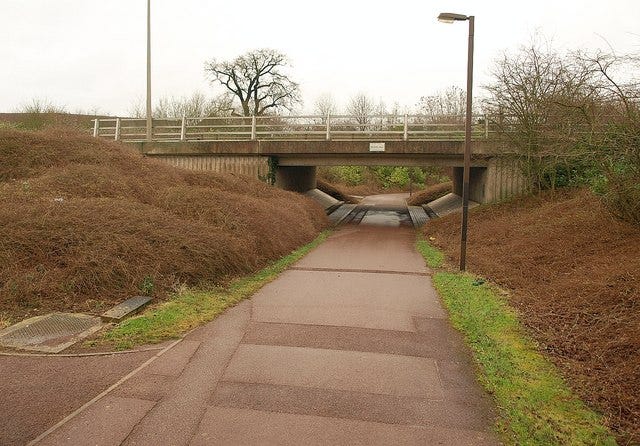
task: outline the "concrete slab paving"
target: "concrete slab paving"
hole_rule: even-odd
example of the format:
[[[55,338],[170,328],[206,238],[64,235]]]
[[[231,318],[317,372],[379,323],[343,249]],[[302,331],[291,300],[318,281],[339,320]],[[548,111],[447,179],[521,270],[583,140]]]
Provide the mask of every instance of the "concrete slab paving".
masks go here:
[[[443,399],[443,391],[438,374],[435,359],[364,352],[261,345],[242,344],[238,348],[223,377],[224,381],[272,384],[365,392],[379,394],[402,396],[414,396],[437,400]]]
[[[107,396],[75,418],[73,423],[68,423],[38,443],[43,446],[75,446],[79,445],[112,446],[120,445],[138,422],[154,406],[155,402],[145,400],[112,396]]]
[[[437,360],[449,360],[465,352],[462,342],[445,319],[428,319],[431,323],[429,332],[420,332],[394,331],[354,327],[318,325],[290,324],[251,322],[243,339],[243,343],[249,344],[291,346],[370,352],[433,358]],[[424,330],[425,320],[413,318],[419,321]]]
[[[359,226],[355,227],[347,227],[333,235],[322,245],[321,249],[314,250],[297,263],[297,267],[309,267],[337,269],[351,269],[412,272],[426,273],[428,270],[422,257],[414,250],[415,238],[415,230],[410,228],[374,227]]]
[[[64,357],[54,356],[38,357],[28,356],[0,356],[0,446],[24,445],[77,409],[149,359],[157,352],[151,351],[107,356]]]
[[[150,401],[159,401],[169,393],[173,382],[175,382],[175,377],[166,375],[149,374],[144,372],[138,374],[115,389],[111,395],[127,398],[143,399]]]
[[[426,445],[443,444],[465,446],[479,446],[492,444],[490,435],[480,432],[456,429],[430,428],[419,426],[411,426],[370,422],[333,418],[228,408],[212,407],[207,410],[197,433],[190,444],[194,446],[215,444],[220,445],[302,445],[361,445],[366,446],[374,444],[385,445]]]
[[[200,427],[191,444],[191,446],[216,444],[221,445],[244,445],[248,444],[261,445],[339,445],[401,444],[424,445],[426,438],[422,428],[413,426],[389,425],[384,424],[349,420],[229,408],[211,407],[205,415]]]
[[[264,384],[221,382],[211,400],[213,406],[228,407],[329,417],[395,424],[418,425],[467,429],[486,432],[489,421],[486,416],[486,402],[480,399],[473,401],[452,402],[447,399],[439,401],[409,396],[404,397],[349,391]]]
[[[196,341],[184,340],[174,348],[159,359],[153,362],[145,371],[145,374],[154,375],[179,376],[182,372],[194,354],[201,345],[201,341]]]
[[[172,383],[171,388],[158,404],[140,421],[122,444],[127,445],[169,445],[176,446],[188,444],[200,420],[206,409],[208,400],[224,371],[227,364],[234,353],[241,339],[249,319],[250,302],[243,302],[231,311],[224,313],[208,328],[209,340],[201,344],[179,377]]]
[[[344,308],[328,308],[324,306],[289,306],[285,307],[267,306],[259,306],[254,309],[252,320],[262,322],[297,324],[356,327],[397,331],[403,331],[414,332],[415,328],[411,315],[404,312],[369,309],[364,310],[358,307]]]
[[[405,228],[350,226],[337,231],[324,243],[256,295],[194,331],[178,344],[104,398],[46,439],[58,439],[64,432],[85,433],[91,440],[109,414],[107,398],[116,398],[131,411],[132,426],[116,419],[114,438],[126,445],[220,445],[298,445],[302,444],[357,445],[499,445],[491,430],[493,414],[489,399],[475,381],[473,365],[459,335],[450,327],[421,256],[415,250],[415,231]],[[378,203],[370,198],[367,207],[401,206],[399,195]],[[96,419],[95,427],[85,420]]]
[[[427,276],[315,271],[290,270],[281,275],[276,283],[268,284],[253,297],[254,312],[264,307],[293,307],[357,308],[361,311],[374,310],[401,312],[416,316],[439,318],[445,318],[445,314],[438,300],[436,292]],[[301,282],[306,284],[304,288],[299,287]]]

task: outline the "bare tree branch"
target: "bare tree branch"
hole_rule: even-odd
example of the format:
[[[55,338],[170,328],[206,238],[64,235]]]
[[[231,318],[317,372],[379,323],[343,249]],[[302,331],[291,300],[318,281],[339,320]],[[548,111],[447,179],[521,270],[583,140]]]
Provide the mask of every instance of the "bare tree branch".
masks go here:
[[[298,84],[294,82],[282,71],[288,64],[288,58],[283,54],[273,49],[258,49],[247,53],[238,57],[233,60],[220,62],[213,60],[205,64],[205,72],[209,74],[212,82],[220,84],[232,93],[239,101],[244,116],[261,115],[270,110],[292,110],[302,102]]]

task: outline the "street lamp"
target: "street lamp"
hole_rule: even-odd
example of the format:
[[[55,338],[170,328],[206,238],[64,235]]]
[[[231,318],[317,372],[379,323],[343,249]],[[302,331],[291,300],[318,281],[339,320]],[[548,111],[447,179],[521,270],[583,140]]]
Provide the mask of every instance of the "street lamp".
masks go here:
[[[147,53],[146,62],[147,74],[146,109],[146,139],[149,143],[152,139],[152,116],[151,93],[151,44],[150,40],[151,36],[150,33],[150,0],[147,0]]]
[[[465,140],[463,178],[463,199],[462,220],[461,237],[460,260],[460,271],[466,270],[466,255],[467,233],[468,222],[469,192],[471,153],[472,88],[473,80],[473,58],[474,36],[474,16],[468,16],[460,14],[450,13],[442,13],[438,16],[438,20],[445,23],[452,23],[456,21],[469,21],[467,80],[466,101]]]

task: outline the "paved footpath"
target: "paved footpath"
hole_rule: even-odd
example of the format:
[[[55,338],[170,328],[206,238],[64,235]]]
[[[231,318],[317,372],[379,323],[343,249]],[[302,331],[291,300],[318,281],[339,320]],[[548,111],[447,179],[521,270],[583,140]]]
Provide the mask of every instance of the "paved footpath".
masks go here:
[[[492,405],[474,380],[473,366],[458,334],[449,325],[422,258],[414,249],[415,232],[410,228],[347,226],[335,232],[327,241],[255,295],[191,334],[102,398],[42,439],[40,445],[315,445],[339,444],[350,445],[498,445],[492,433]]]

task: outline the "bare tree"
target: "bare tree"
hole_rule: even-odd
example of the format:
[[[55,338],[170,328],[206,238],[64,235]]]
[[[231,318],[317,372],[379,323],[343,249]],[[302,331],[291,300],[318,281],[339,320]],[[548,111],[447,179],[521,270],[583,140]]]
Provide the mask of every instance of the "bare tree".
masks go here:
[[[419,112],[426,117],[429,122],[463,122],[466,110],[466,91],[456,86],[452,86],[433,95],[421,97],[418,104]]]
[[[227,94],[223,94],[213,98],[209,98],[200,92],[194,92],[191,96],[178,98],[174,97],[163,97],[159,99],[153,111],[154,117],[163,118],[172,118],[184,116],[191,118],[201,118],[211,116],[230,116],[233,110],[233,99]]]
[[[209,98],[200,92],[196,91],[189,96],[178,97],[168,96],[160,97],[154,106],[152,112],[154,118],[179,118],[183,116],[191,118],[201,118],[213,116],[230,116],[234,113],[233,98],[228,94],[224,93],[213,98]],[[141,118],[145,116],[145,113],[143,101],[139,99],[132,106],[129,112],[132,117]]]
[[[302,102],[298,84],[290,79],[283,70],[289,63],[285,55],[273,49],[257,49],[229,61],[221,61],[213,60],[205,64],[205,71],[210,77],[212,82],[220,84],[239,100],[243,116],[257,116],[283,109],[291,111]]]
[[[324,118],[328,115],[332,115],[337,113],[337,107],[333,98],[330,93],[324,93],[319,95],[315,102],[314,107],[314,113],[319,115]]]
[[[588,109],[593,99],[593,90],[590,86],[592,75],[571,56],[559,54],[550,48],[534,43],[513,54],[506,54],[496,62],[492,71],[493,83],[484,87],[490,94],[484,104],[486,111],[498,117],[494,125],[508,141],[507,147],[523,160],[526,175],[540,188],[556,187],[558,173],[569,169],[575,160],[586,155],[579,147],[578,141],[585,138],[584,127]]]
[[[587,184],[600,193],[612,213],[620,218],[640,225],[640,86],[640,56],[617,56],[613,51],[590,54],[574,52],[561,55],[552,49],[533,44],[522,48],[515,54],[507,54],[494,65],[492,83],[485,87],[490,94],[485,104],[488,111],[500,116],[495,125],[499,131],[498,136],[506,143],[503,147],[522,162],[525,172],[539,189],[568,185]]]
[[[361,92],[351,98],[346,110],[348,114],[354,117],[355,121],[359,126],[361,130],[366,130],[367,126],[372,123],[372,116],[377,110],[374,100],[363,92]]]
[[[640,74],[640,55],[617,55],[613,53],[599,52],[591,55],[577,54],[578,59],[592,76],[591,83],[596,100],[589,116],[591,127],[597,130],[593,132],[592,147],[598,154],[597,158],[601,173],[606,180],[597,187],[609,209],[617,217],[640,226]]]

